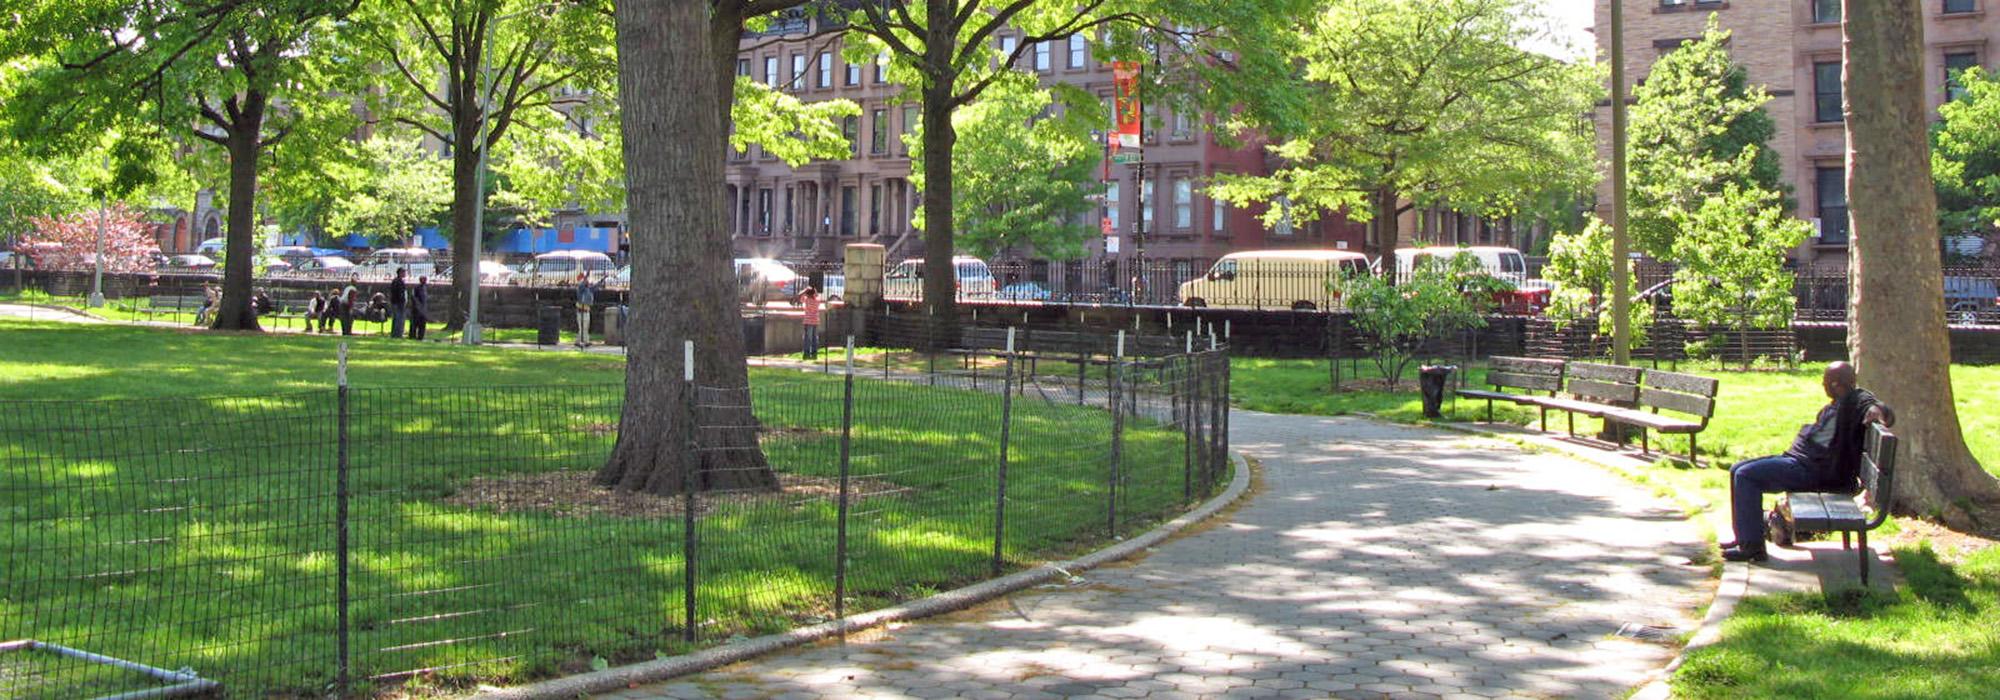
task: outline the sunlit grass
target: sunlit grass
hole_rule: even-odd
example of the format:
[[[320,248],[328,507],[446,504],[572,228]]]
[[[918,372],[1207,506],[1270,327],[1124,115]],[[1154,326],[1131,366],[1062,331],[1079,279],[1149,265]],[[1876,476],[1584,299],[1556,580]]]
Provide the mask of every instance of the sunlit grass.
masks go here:
[[[42,637],[169,668],[188,666],[229,683],[232,695],[314,694],[325,689],[334,665],[334,338],[0,320],[0,401],[17,401],[0,424],[0,638]],[[678,510],[655,516],[591,516],[455,504],[474,478],[593,471],[611,448],[622,399],[623,358],[360,339],[350,341],[350,518],[355,670],[358,678],[434,667],[417,685],[504,683],[682,651],[683,534]],[[857,387],[852,473],[867,488],[850,515],[849,611],[865,610],[985,577],[991,564],[1001,398],[985,392],[862,380]],[[789,494],[757,502],[712,504],[701,517],[696,626],[704,643],[810,622],[830,615],[836,506],[830,498]],[[1111,536],[1106,411],[1016,398],[1004,556],[1010,568],[1099,545]],[[753,373],[765,453],[779,472],[830,479],[838,475],[841,378],[762,369]],[[1181,507],[1183,448],[1177,429],[1128,421],[1115,534],[1128,534]],[[55,686],[8,690],[0,693],[57,698],[101,689]]]

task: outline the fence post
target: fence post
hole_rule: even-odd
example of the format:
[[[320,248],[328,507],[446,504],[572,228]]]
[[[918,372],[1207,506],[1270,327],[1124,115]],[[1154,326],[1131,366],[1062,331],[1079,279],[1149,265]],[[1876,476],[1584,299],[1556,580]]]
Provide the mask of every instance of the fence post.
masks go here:
[[[347,693],[351,678],[350,633],[350,587],[349,468],[350,464],[349,445],[350,426],[349,387],[346,374],[348,346],[344,341],[338,346],[336,376],[337,443],[335,472],[336,596],[336,634],[337,638],[335,692],[343,698]]]
[[[995,509],[995,531],[991,567],[992,576],[1000,576],[1003,565],[1003,554],[1005,537],[1007,480],[1009,464],[1009,451],[1011,439],[1011,418],[1015,364],[1015,329],[1010,326],[1008,330],[1006,364],[1006,377],[1003,384],[1002,419],[1000,434],[999,461],[997,475]]]
[[[690,644],[697,639],[697,575],[698,553],[696,488],[698,484],[695,473],[700,465],[698,404],[696,395],[694,342],[688,339],[684,344],[683,399],[689,418],[685,446],[693,463],[683,470],[683,559],[684,563],[683,600],[685,625],[682,639]]]
[[[851,445],[854,399],[854,380],[853,363],[854,337],[850,334],[847,338],[846,371],[844,375],[843,408],[839,449],[839,492],[838,496],[834,594],[834,619],[840,621],[840,634],[844,638],[846,630],[844,607],[846,587],[851,461]]]
[[[1117,533],[1117,505],[1123,446],[1124,410],[1123,383],[1125,349],[1124,333],[1121,329],[1117,336],[1117,345],[1108,377],[1108,405],[1112,412],[1112,438],[1107,486],[1107,530],[1109,536],[1115,537]]]
[[[1077,404],[1081,406],[1086,404],[1086,373],[1089,355],[1088,350],[1082,348],[1079,342],[1077,365]]]
[[[1181,374],[1177,389],[1179,409],[1177,413],[1182,433],[1183,445],[1183,503],[1191,502],[1195,451],[1194,446],[1198,432],[1198,407],[1200,403],[1196,380],[1198,366],[1192,353],[1182,355],[1180,363]]]

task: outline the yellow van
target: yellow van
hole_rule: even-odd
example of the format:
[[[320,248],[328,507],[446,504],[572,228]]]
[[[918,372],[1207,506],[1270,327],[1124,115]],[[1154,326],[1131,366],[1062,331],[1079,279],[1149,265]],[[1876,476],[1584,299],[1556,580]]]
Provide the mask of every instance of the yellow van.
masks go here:
[[[1228,254],[1216,262],[1204,277],[1182,283],[1179,290],[1180,304],[1190,307],[1212,307],[1307,310],[1330,309],[1337,306],[1339,294],[1334,287],[1344,274],[1368,274],[1369,263],[1366,256],[1355,252],[1335,250],[1282,250],[1278,251],[1247,251]]]

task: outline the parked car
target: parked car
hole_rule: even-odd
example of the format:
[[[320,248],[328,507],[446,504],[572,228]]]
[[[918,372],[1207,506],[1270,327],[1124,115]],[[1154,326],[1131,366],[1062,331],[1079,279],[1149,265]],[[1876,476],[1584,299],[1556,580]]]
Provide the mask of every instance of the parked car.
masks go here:
[[[1368,273],[1368,258],[1360,253],[1337,250],[1311,249],[1297,250],[1247,251],[1228,254],[1216,261],[1203,277],[1183,282],[1178,289],[1179,303],[1191,307],[1268,308],[1302,310],[1328,309],[1337,306],[1339,295],[1335,284],[1345,275]]]
[[[823,298],[830,302],[844,301],[845,293],[844,274],[826,274],[823,278],[824,287],[821,291]]]
[[[501,285],[512,284],[516,271],[512,268],[497,261],[485,260],[479,260],[476,267],[480,285]]]
[[[204,273],[216,271],[217,262],[205,255],[193,254],[178,255],[168,256],[158,267],[160,272],[181,273]]]
[[[204,255],[217,254],[223,253],[226,247],[226,238],[217,237],[203,240],[196,247],[195,253]]]
[[[2000,290],[1994,278],[1961,276],[1944,276],[1943,287],[1948,322],[1955,324],[1974,324],[1979,322],[1981,316],[1992,316],[2000,304]]]
[[[956,275],[955,286],[958,297],[971,299],[990,298],[997,292],[997,284],[987,264],[982,260],[968,256],[954,256],[953,261]],[[884,297],[891,300],[912,301],[921,299],[924,270],[924,260],[913,258],[900,263],[886,273],[884,281]]]
[[[573,283],[580,271],[594,280],[608,279],[617,273],[617,266],[606,254],[588,251],[566,250],[546,253],[537,256],[510,279],[511,283],[532,286],[561,286]]]
[[[419,276],[436,276],[436,267],[429,250],[422,248],[390,248],[376,250],[356,265],[352,272],[368,277],[390,278],[397,269],[404,269],[408,277],[412,279]]]
[[[353,262],[345,258],[336,256],[319,256],[296,263],[292,271],[291,276],[314,278],[346,278],[351,274],[356,266]]]
[[[996,295],[998,299],[1008,301],[1045,301],[1051,298],[1051,292],[1037,283],[1031,281],[1014,283],[1000,289]]]
[[[745,303],[758,304],[770,302],[790,302],[806,286],[808,279],[780,261],[769,258],[737,258],[733,261],[740,299]]]

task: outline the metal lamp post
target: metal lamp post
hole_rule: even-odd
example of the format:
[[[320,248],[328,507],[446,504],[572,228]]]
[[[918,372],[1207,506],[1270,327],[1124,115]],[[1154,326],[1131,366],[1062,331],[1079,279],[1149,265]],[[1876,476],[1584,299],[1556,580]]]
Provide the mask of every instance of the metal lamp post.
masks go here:
[[[1613,363],[1622,365],[1630,362],[1630,331],[1629,324],[1630,288],[1628,277],[1630,268],[1627,223],[1627,121],[1622,0],[1613,0],[1610,5],[1610,60],[1612,124],[1612,175],[1613,289]]]
[[[101,308],[106,304],[102,289],[102,273],[104,252],[103,247],[103,239],[106,227],[107,211],[107,200],[104,187],[108,187],[108,182],[99,189],[100,206],[99,219],[95,239],[95,251],[93,259],[93,276],[92,291],[87,302],[89,308]],[[107,153],[103,161],[109,176],[109,158]]]

